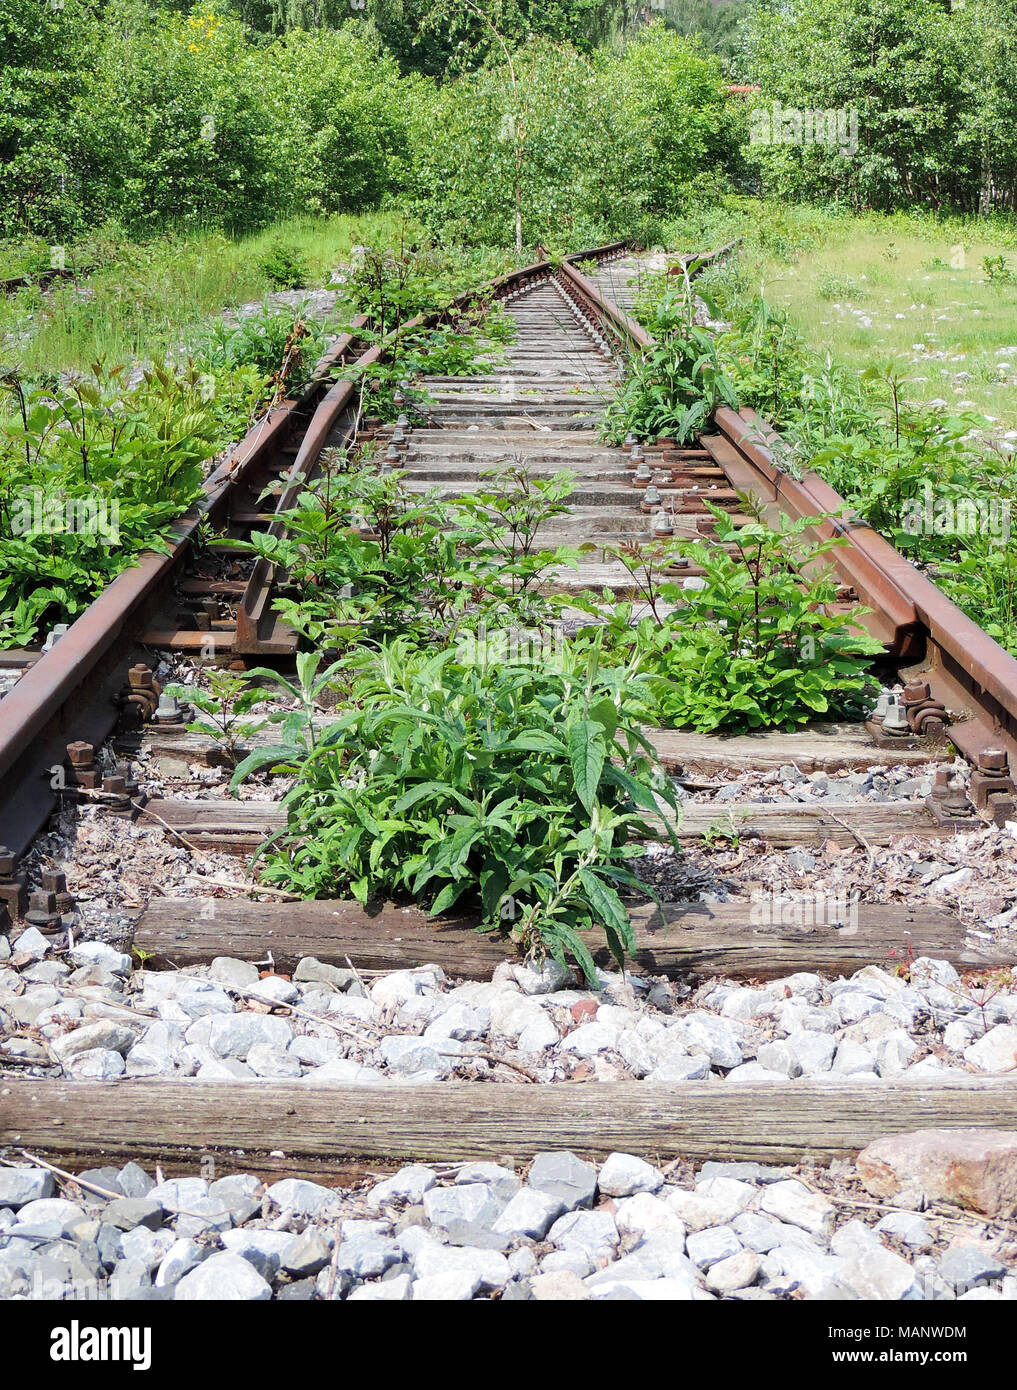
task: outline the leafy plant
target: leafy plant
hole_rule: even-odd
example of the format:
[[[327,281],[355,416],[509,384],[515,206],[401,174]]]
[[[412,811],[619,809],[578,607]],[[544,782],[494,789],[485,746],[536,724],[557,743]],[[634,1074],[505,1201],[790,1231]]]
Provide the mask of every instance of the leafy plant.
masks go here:
[[[226,762],[232,766],[236,765],[238,752],[254,734],[265,726],[266,718],[250,720],[244,717],[264,696],[264,692],[251,685],[249,677],[213,667],[206,672],[207,689],[196,685],[171,684],[165,688],[165,693],[191,704],[200,715],[186,724],[187,731],[206,735],[219,744]]]
[[[214,409],[202,394],[200,375],[192,368],[170,369],[156,363],[133,385],[124,385],[125,369],[96,363],[88,376],[27,390],[15,373],[8,373],[0,382],[7,389],[0,439],[0,646],[27,645],[50,623],[71,621],[142,549],[164,547],[168,527],[199,495],[205,462],[220,447]]]
[[[775,528],[758,520],[737,528],[724,511],[710,507],[716,521],[716,545],[675,541],[620,547],[614,552],[631,571],[650,614],[633,623],[633,605],[618,605],[609,616],[606,643],[624,660],[638,660],[640,670],[651,677],[655,714],[661,723],[707,732],[777,726],[792,728],[820,715],[845,712],[858,705],[871,683],[866,671],[880,644],[855,628],[866,609],[858,608],[845,615],[826,611],[836,600],[837,585],[821,562],[840,541],[816,539],[808,535],[823,519],[782,520]],[[702,572],[682,584],[662,574],[681,557]],[[587,601],[590,612],[600,612],[596,603]]]
[[[691,291],[687,288],[683,295],[667,290],[646,326],[654,339],[648,348],[629,357],[624,383],[606,410],[600,434],[607,440],[618,444],[630,431],[643,440],[666,434],[680,444],[688,442],[704,424],[715,407],[722,402],[735,409],[738,404],[735,385],[721,363],[714,334],[692,322]]]
[[[277,289],[286,290],[294,290],[307,285],[311,278],[311,273],[308,265],[298,249],[283,242],[276,237],[259,265],[260,270]]]
[[[203,369],[216,375],[243,366],[254,367],[268,381],[263,393],[269,402],[288,394],[295,395],[307,384],[323,349],[324,327],[316,320],[286,311],[273,311],[265,302],[259,312],[245,316],[235,323],[218,320],[204,335],[197,348],[196,359]]]
[[[275,682],[300,702],[303,713],[285,716],[282,744],[254,752],[236,769],[231,786],[266,768],[296,779],[283,799],[288,825],[264,850],[264,877],[311,897],[350,892],[363,904],[390,895],[423,903],[434,916],[456,907],[478,913],[480,930],[501,930],[530,955],[572,956],[593,980],[594,960],[583,933],[599,925],[619,965],[635,945],[621,891],[644,890],[625,863],[641,850],[635,838],[653,833],[645,815],[676,806],[675,789],[656,769],[639,725],[650,707],[648,686],[632,666],[605,667],[596,645],[581,653],[565,651],[556,665],[458,662],[453,652],[421,653],[400,637],[378,651],[319,673],[317,655],[298,657],[298,686],[264,670],[250,674]],[[348,671],[350,708],[335,723],[316,733],[310,717],[317,697]]]

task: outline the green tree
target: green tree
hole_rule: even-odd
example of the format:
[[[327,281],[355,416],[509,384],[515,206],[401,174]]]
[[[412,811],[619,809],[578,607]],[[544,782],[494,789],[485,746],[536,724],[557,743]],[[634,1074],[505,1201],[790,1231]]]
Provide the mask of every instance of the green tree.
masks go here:
[[[750,148],[767,184],[778,192],[795,195],[847,197],[855,203],[887,209],[922,204],[938,206],[968,201],[976,174],[974,150],[964,151],[958,143],[965,120],[965,88],[968,57],[967,25],[945,0],[779,0],[762,0],[747,26],[747,64],[762,89],[760,103],[768,112],[774,100],[793,110],[839,110],[857,114],[857,150],[850,139],[832,146],[817,142],[799,143],[774,130]],[[766,135],[761,123],[754,128],[758,137]]]
[[[78,98],[87,90],[100,36],[94,7],[83,0],[0,0],[0,185],[0,234],[11,235],[26,231],[45,236],[63,236],[81,229],[79,173],[66,140],[66,124]]]

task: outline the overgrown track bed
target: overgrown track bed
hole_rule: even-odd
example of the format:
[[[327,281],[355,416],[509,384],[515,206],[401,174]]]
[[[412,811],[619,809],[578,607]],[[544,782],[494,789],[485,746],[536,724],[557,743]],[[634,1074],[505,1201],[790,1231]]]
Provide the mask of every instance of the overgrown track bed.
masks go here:
[[[192,1144],[288,1151],[308,1158],[472,1156],[566,1144],[582,1149],[793,1157],[847,1152],[877,1135],[922,1124],[1001,1123],[1011,1096],[1002,1061],[1017,1009],[970,999],[956,971],[990,972],[1016,959],[1004,931],[971,934],[972,916],[917,900],[895,879],[881,891],[882,852],[912,862],[991,836],[1004,919],[1017,881],[1003,826],[1014,810],[1006,758],[1017,729],[1017,666],[871,532],[834,517],[823,526],[847,541],[835,554],[845,609],[860,598],[874,610],[866,622],[884,647],[883,668],[906,679],[902,727],[840,725],[727,739],[649,729],[660,760],[682,789],[682,870],[650,844],[642,872],[679,903],[633,911],[640,995],[598,996],[561,977],[545,1010],[529,999],[518,1027],[473,1021],[458,1050],[437,1052],[443,1109],[429,1110],[429,1088],[399,1093],[382,1085],[418,1044],[441,1010],[374,995],[373,973],[438,965],[452,978],[483,981],[512,967],[505,944],[458,917],[434,925],[414,909],[292,900],[248,882],[239,861],[282,824],[277,787],[239,801],[226,797],[221,747],[161,715],[151,653],[252,664],[293,657],[297,639],[272,610],[275,574],[265,559],[235,578],[201,572],[193,517],[172,556],[152,556],[121,577],[17,684],[0,705],[0,893],[12,914],[44,929],[43,946],[15,952],[13,969],[53,992],[37,1039],[32,1007],[13,1005],[22,1036],[0,1065],[46,1073],[2,1084],[0,1114],[22,1143],[82,1154],[103,1151],[102,1127],[80,1125],[56,1140],[45,1119],[79,1094],[53,1075],[107,1077],[75,1068],[74,1029],[104,1027],[127,1077],[154,1077],[139,1096],[136,1141],[117,1132],[109,1152],[179,1153]],[[548,480],[567,467],[577,479],[568,507],[541,527],[539,544],[580,548],[577,566],[545,575],[545,586],[566,597],[589,590],[639,598],[617,546],[653,542],[656,505],[646,504],[643,471],[670,509],[673,535],[712,540],[711,500],[736,515],[747,495],[771,518],[829,515],[840,503],[811,475],[798,482],[777,469],[762,421],[722,409],[690,445],[660,439],[636,451],[604,445],[595,428],[618,379],[617,347],[646,345],[646,334],[569,261],[528,267],[491,287],[515,323],[515,337],[489,376],[430,376],[426,409],[395,450],[408,494],[459,498],[481,489],[483,473],[506,460]],[[210,480],[203,515],[237,539],[266,526],[274,531],[325,447],[341,447],[354,428],[355,390],[347,380],[278,410]],[[806,985],[828,1017],[828,1067],[881,1037],[837,997],[852,992],[887,1003],[881,1029],[896,1035],[869,1069],[882,1080],[924,1066],[896,1090],[891,1118],[882,1086],[824,1087],[791,1059],[784,1080],[798,1079],[795,1104],[782,1112],[773,1091],[780,1051],[796,1020],[781,1020],[783,979],[862,971],[876,969],[862,984]],[[780,896],[781,883],[752,872],[756,849],[799,855],[798,897],[835,861],[853,859],[877,896],[819,921],[759,915],[749,893]],[[188,967],[176,999],[143,977],[143,1001],[110,998],[107,963],[67,992],[45,948],[61,949],[68,924],[133,946],[152,967]],[[320,1096],[294,1088],[287,1121],[217,1118],[213,1079],[312,1080],[336,1086],[350,1080],[375,1087]],[[714,977],[778,981],[745,1026],[705,1061],[696,1027],[681,1011],[686,984],[696,987],[694,1015],[714,1020],[728,1001],[703,992]],[[204,1058],[209,1042],[182,1041],[207,1010],[242,1029],[268,1017],[259,1045],[290,1057],[279,1074],[247,1068],[247,1048]],[[567,1042],[602,1006],[615,1011],[615,1044],[656,997],[675,1021],[643,1023],[660,1056],[627,1041],[611,1062]],[[530,1129],[515,1098],[501,1115],[493,1092],[555,1080]],[[932,1003],[884,968],[926,957],[944,964],[922,986],[950,996]],[[30,884],[17,862],[64,793],[69,803],[52,836],[28,858]],[[138,1034],[154,1027],[190,1057],[162,1065]],[[293,1141],[326,1099],[337,1119],[321,1141]],[[604,263],[601,284],[629,274],[616,246],[585,254]],[[130,1106],[130,1082],[103,1088],[112,1127]],[[112,747],[129,769],[111,771],[98,750],[124,713]],[[626,1079],[616,1094],[576,1083],[648,1076],[664,1090]],[[447,1138],[448,1114],[473,1114],[460,1142]],[[51,1011],[67,1007],[70,1027],[50,1044]],[[978,764],[962,793],[954,747]],[[95,931],[113,909],[131,921],[126,931]],[[978,1017],[984,1036],[961,1027],[945,1042],[945,1028]],[[324,1011],[309,1039],[289,1029]],[[248,1008],[263,969],[273,989]],[[688,1087],[668,1090],[677,1056]],[[761,1068],[740,1087],[733,1075],[742,1064]],[[779,1111],[787,1127],[767,1132],[762,1119]],[[373,432],[382,450],[394,439],[387,425]],[[733,1077],[700,1093],[698,1079]],[[380,359],[377,346],[360,355],[361,367]],[[606,975],[604,989],[636,988]],[[730,1095],[731,1128],[718,1123]],[[619,1102],[607,1140],[604,1115]]]

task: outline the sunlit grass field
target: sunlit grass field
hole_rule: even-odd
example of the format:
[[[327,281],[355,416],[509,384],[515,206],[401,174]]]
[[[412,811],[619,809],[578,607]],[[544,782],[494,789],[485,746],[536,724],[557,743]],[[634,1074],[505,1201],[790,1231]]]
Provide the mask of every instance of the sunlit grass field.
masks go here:
[[[771,302],[787,306],[809,344],[828,348],[834,357],[861,368],[876,358],[900,357],[909,363],[910,394],[916,399],[975,409],[996,427],[1011,428],[1017,423],[1017,257],[1005,247],[987,240],[944,240],[939,243],[897,233],[881,235],[865,224],[832,244],[802,255],[797,266],[763,265],[764,290]],[[986,258],[1004,257],[1004,280],[986,273]]]
[[[0,301],[0,362],[27,374],[86,368],[100,358],[109,364],[162,354],[227,307],[264,298],[275,287],[259,266],[275,240],[296,251],[310,269],[309,286],[327,286],[330,274],[349,257],[350,246],[361,244],[396,246],[421,234],[419,226],[398,214],[388,212],[364,215],[291,219],[237,241],[218,231],[184,237],[169,236],[141,245],[104,231],[66,251],[68,266],[99,262],[99,269],[77,281],[57,282],[50,290],[26,289]],[[36,243],[0,244],[0,277],[17,274],[28,266],[41,267],[49,263],[49,248]]]
[[[937,401],[985,415],[987,429],[996,434],[1017,428],[1017,226],[1012,219],[935,219],[927,215],[854,215],[844,210],[787,205],[765,200],[732,197],[716,212],[675,225],[672,243],[679,249],[707,249],[740,234],[744,241],[737,258],[739,278],[746,289],[762,292],[772,305],[788,307],[794,324],[811,347],[858,369],[893,357],[907,365],[909,397],[917,402]],[[1004,265],[987,268],[985,262],[1001,256]]]

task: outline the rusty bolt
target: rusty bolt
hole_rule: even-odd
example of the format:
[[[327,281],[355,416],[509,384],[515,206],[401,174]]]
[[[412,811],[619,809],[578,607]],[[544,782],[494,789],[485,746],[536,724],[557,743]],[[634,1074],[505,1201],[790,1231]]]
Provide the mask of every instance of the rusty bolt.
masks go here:
[[[126,780],[123,776],[115,775],[108,775],[103,778],[102,789],[105,793],[111,794],[122,795],[126,794]]]
[[[979,772],[1005,774],[1008,767],[1007,754],[1005,750],[996,748],[982,749],[977,756],[977,765]]]
[[[0,880],[13,878],[17,865],[17,860],[15,855],[13,855],[6,845],[0,844]]]
[[[930,699],[931,693],[928,683],[920,680],[909,680],[904,688],[902,699],[909,704]]]
[[[76,768],[90,767],[94,759],[94,745],[84,741],[77,741],[66,745],[67,756],[72,766]]]
[[[141,689],[151,689],[153,682],[153,673],[150,667],[140,662],[129,669],[129,685],[132,690]]]
[[[42,889],[48,893],[61,894],[66,892],[66,877],[63,872],[55,870],[43,870],[40,875],[40,882]]]

